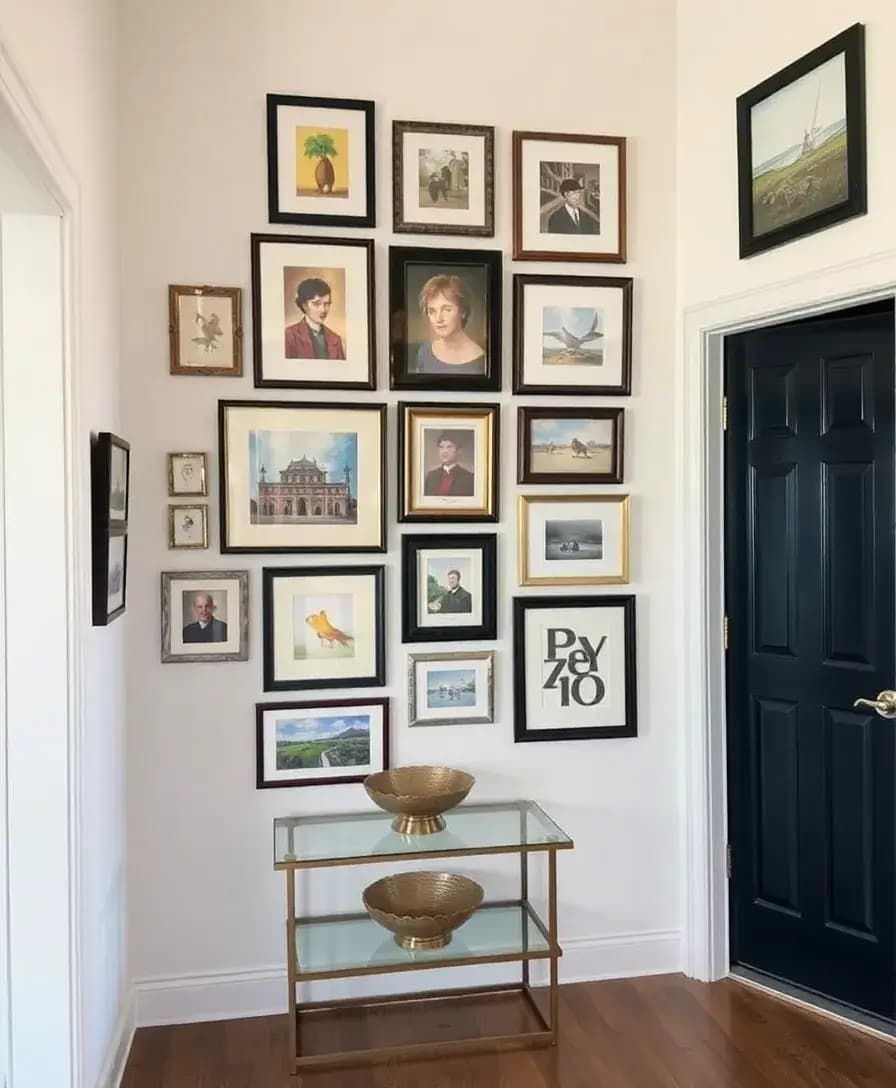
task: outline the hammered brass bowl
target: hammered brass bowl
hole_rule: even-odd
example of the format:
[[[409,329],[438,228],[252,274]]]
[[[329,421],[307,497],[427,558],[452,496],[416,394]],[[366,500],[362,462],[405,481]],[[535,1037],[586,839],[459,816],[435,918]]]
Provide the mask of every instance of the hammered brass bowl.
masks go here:
[[[387,811],[397,814],[392,826],[397,832],[415,835],[429,834],[445,829],[444,812],[456,806],[467,796],[475,781],[473,776],[465,772],[448,768],[427,766],[409,766],[370,774],[364,781],[366,791],[375,804]]]
[[[466,877],[439,872],[415,871],[385,877],[368,886],[363,893],[364,906],[371,918],[394,934],[396,943],[401,947],[410,950],[442,948],[450,942],[452,931],[465,923],[482,902],[484,893],[480,885]]]

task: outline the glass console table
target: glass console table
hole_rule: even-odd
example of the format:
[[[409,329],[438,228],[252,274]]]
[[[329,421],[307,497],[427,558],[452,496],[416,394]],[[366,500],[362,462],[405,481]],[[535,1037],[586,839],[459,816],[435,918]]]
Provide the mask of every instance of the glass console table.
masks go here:
[[[557,850],[572,849],[573,841],[532,801],[463,805],[445,814],[446,829],[429,835],[409,836],[391,830],[392,815],[382,811],[274,819],[274,869],[286,872],[287,910],[287,963],[291,1049],[295,1073],[355,1064],[557,1044],[558,962],[556,867]],[[489,854],[520,854],[520,899],[483,904],[443,948],[411,951],[400,948],[390,933],[364,913],[296,918],[296,882],[300,871],[317,868]],[[329,1001],[298,1003],[297,983],[445,967],[520,962],[520,983]],[[427,1023],[415,1024],[410,1002],[476,1001],[475,1019],[488,995],[503,1003],[496,1020],[509,1029],[485,1037],[476,1031],[448,1039],[443,1016],[432,1038],[426,1038]],[[530,853],[548,854],[548,919],[543,922],[528,900]],[[530,985],[530,961],[549,960],[548,1010],[545,1015]],[[373,1033],[385,1043],[374,1048],[365,1042]],[[324,1028],[323,1015],[330,1013],[332,1021]],[[329,1046],[338,1038],[339,1050]]]

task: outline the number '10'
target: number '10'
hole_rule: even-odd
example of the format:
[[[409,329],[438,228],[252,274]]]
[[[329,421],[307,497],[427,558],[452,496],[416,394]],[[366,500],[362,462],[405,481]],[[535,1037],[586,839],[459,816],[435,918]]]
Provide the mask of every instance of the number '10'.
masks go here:
[[[576,703],[582,706],[592,706],[603,700],[605,693],[605,686],[600,677],[593,674],[580,675],[571,680],[569,676],[562,676],[555,682],[560,689],[560,698],[561,706],[568,707],[571,699]],[[584,681],[592,681],[593,689],[590,700],[584,696],[582,689]]]

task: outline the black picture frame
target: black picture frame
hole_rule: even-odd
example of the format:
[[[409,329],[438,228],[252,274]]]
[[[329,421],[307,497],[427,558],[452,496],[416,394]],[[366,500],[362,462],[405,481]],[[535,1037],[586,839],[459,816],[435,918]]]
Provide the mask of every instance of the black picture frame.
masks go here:
[[[513,279],[513,393],[564,396],[627,396],[631,394],[632,374],[633,278],[626,277],[529,274],[514,274]],[[617,290],[621,293],[622,333],[620,379],[618,383],[595,385],[557,385],[527,382],[525,376],[526,349],[525,336],[525,292],[529,286],[591,287]]]
[[[402,643],[447,642],[497,639],[497,539],[495,533],[469,534],[406,534],[402,536]],[[482,595],[481,624],[425,626],[419,622],[420,599],[417,565],[418,553],[426,548],[476,550],[481,553],[481,580],[479,589]]]
[[[265,777],[264,754],[264,735],[265,715],[271,711],[288,710],[305,711],[327,709],[337,712],[355,707],[380,706],[382,713],[382,765],[372,769],[369,773],[390,769],[390,700],[387,696],[365,699],[345,699],[256,703],[256,789],[287,788],[362,783],[367,775],[324,776],[313,778],[302,778],[270,780]]]
[[[864,25],[856,23],[740,95],[736,102],[740,258],[749,257],[806,236],[867,212]],[[751,112],[754,107],[842,52],[845,64],[846,148],[846,196],[836,203],[776,228],[757,234],[755,230],[752,166],[752,137]],[[780,201],[788,206],[793,202],[794,182],[800,187],[819,185],[817,174],[807,173],[793,179],[783,177],[775,188],[764,194],[762,202],[769,202],[772,208]],[[804,128],[803,149],[797,156],[796,162],[806,154],[806,141],[813,138],[817,113],[816,99],[816,118],[807,117],[808,129]],[[815,154],[820,148],[810,147],[808,154]],[[781,169],[788,168],[794,164],[786,163]]]
[[[130,461],[130,444],[112,432],[101,432],[93,436],[91,443],[91,520],[92,626],[105,626],[126,611],[128,529],[128,520],[130,493],[129,469]],[[113,506],[113,460],[117,455],[124,458],[124,487],[123,506]],[[122,562],[120,576],[109,570],[112,540],[123,537]],[[115,579],[121,577],[121,604],[109,610],[109,589],[115,590]],[[114,486],[120,486],[120,479],[116,477]],[[123,516],[117,516],[120,510]]]
[[[253,338],[253,375],[255,388],[338,389],[374,390],[376,386],[376,329],[374,240],[363,239],[252,233],[250,239],[251,291]],[[322,381],[266,378],[264,372],[261,255],[261,246],[306,244],[317,246],[339,246],[366,249],[367,303],[367,377],[362,381]]]
[[[381,565],[339,567],[328,566],[272,568],[265,567],[262,571],[263,687],[266,691],[308,690],[330,688],[377,687],[384,686],[386,668],[384,587],[385,581],[385,568]],[[310,676],[304,679],[277,679],[275,667],[275,633],[274,584],[278,579],[289,578],[331,576],[346,580],[352,577],[367,577],[372,579],[374,587],[373,631],[374,669],[367,675],[328,677]]]
[[[390,389],[470,392],[498,392],[502,386],[502,280],[503,256],[500,250],[389,246],[389,299]],[[460,269],[476,267],[484,272],[487,294],[485,313],[486,374],[431,374],[411,372],[407,339],[408,315],[406,306],[408,272],[418,266],[441,267],[449,276],[451,267]]]
[[[267,120],[268,197],[268,218],[270,223],[304,224],[318,226],[356,227],[374,227],[376,222],[375,159],[375,102],[368,100],[276,94],[271,93],[266,96]],[[305,107],[312,109],[355,110],[364,115],[365,129],[365,153],[366,207],[363,215],[343,215],[281,211],[279,193],[278,111],[282,106]]]
[[[519,406],[517,420],[517,482],[521,484],[602,484],[623,482],[624,445],[624,409],[620,407],[603,407],[585,406],[581,407]],[[532,470],[532,421],[543,419],[568,420],[605,420],[611,423],[613,436],[610,470],[605,472],[588,472],[570,471],[546,472]],[[571,457],[578,458],[577,454],[571,450]]]
[[[535,596],[514,597],[513,602],[514,706],[514,742],[531,742],[621,738],[637,736],[636,647],[636,633],[635,596],[630,594],[619,595]],[[562,624],[562,610],[604,609],[619,608],[623,611],[624,666],[624,722],[605,725],[540,728],[528,728],[528,712],[526,696],[527,673],[526,615],[533,610],[547,610]],[[538,663],[546,683],[556,687],[566,681],[570,692],[573,684],[591,679],[594,686],[586,692],[579,704],[588,707],[596,704],[592,701],[584,701],[587,695],[597,693],[602,682],[592,668],[586,674],[581,666],[588,666],[588,652],[569,642],[568,635],[564,634],[562,646],[558,635],[557,648],[579,655],[572,664],[561,670],[554,665],[554,655],[545,660],[545,649],[537,647]]]

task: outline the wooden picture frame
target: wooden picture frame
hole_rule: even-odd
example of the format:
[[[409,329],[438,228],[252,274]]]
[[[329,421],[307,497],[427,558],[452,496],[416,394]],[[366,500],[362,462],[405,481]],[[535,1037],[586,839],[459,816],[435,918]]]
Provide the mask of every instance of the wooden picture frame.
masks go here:
[[[517,414],[517,482],[521,484],[553,484],[596,485],[623,482],[624,442],[624,409],[620,407],[580,407],[519,406]]]
[[[240,288],[173,284],[168,287],[170,374],[175,375],[241,377],[243,373],[242,342],[242,292]]]
[[[402,641],[406,643],[427,642],[442,642],[495,639],[497,622],[497,553],[496,534],[403,534],[402,539]]]

